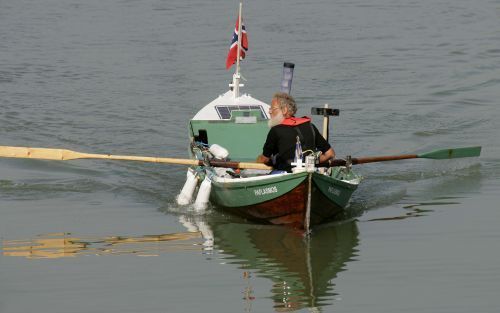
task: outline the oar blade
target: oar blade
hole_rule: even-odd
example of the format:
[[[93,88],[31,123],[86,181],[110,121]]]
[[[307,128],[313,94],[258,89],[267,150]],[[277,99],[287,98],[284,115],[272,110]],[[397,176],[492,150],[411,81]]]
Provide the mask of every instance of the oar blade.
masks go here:
[[[445,149],[437,150],[430,152],[417,155],[418,158],[439,159],[450,159],[457,158],[472,157],[476,157],[480,156],[481,146],[477,146],[473,147],[467,147],[461,148]]]
[[[64,149],[37,148],[26,147],[0,146],[0,157],[15,158],[43,159],[46,160],[70,160],[80,158],[82,157],[82,154],[72,151]]]

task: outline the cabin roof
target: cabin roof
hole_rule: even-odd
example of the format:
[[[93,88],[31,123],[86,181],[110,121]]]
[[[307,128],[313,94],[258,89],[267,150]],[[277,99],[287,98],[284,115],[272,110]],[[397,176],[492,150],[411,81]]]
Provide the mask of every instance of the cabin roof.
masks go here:
[[[191,120],[226,120],[230,119],[232,110],[260,110],[264,119],[269,119],[268,115],[269,105],[246,94],[244,94],[237,98],[234,97],[234,92],[230,90],[203,107]]]

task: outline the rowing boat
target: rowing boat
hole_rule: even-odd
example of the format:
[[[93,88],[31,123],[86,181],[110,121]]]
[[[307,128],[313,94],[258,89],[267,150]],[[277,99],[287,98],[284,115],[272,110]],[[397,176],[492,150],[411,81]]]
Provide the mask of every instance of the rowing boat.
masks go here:
[[[217,208],[262,223],[285,225],[295,228],[307,230],[311,227],[332,219],[347,207],[352,194],[360,183],[361,177],[357,175],[347,165],[329,168],[313,166],[308,168],[297,166],[293,173],[270,174],[268,170],[244,170],[237,172],[227,168],[204,166],[191,168],[199,181],[206,181],[210,186],[209,201]],[[266,110],[268,106],[246,95],[236,96],[232,90],[225,94],[203,108],[190,122],[192,156],[201,160],[214,157],[208,149],[203,147],[217,146],[226,148],[231,156],[235,155],[237,159],[244,160],[254,159],[261,151],[268,130]],[[231,113],[226,116],[214,113],[222,108]],[[238,117],[252,117],[241,124]]]
[[[210,161],[219,159],[226,160],[230,158],[245,161],[254,160],[260,154],[268,131],[269,105],[247,94],[241,93],[239,61],[237,62],[233,80],[229,90],[202,108],[189,122],[189,128],[191,157],[206,161],[207,166],[191,167],[191,180],[202,181],[196,202],[202,207],[209,200],[216,208],[239,215],[256,222],[284,225],[309,231],[310,227],[332,219],[347,207],[352,194],[362,179],[347,166],[342,166],[331,168],[317,167],[312,160],[306,168],[304,159],[300,160],[291,173],[269,174],[270,171],[248,170],[236,172],[230,169],[209,166]],[[289,93],[293,74],[293,63],[284,63],[282,86],[286,86]],[[179,203],[184,204],[189,202],[184,195]],[[215,148],[224,150],[221,155]],[[190,190],[194,191],[192,182]]]

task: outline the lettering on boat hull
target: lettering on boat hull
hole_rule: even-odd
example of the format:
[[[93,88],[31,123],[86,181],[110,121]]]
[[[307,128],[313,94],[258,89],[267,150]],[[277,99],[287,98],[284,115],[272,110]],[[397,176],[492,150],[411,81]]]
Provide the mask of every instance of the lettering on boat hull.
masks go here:
[[[278,192],[277,186],[273,186],[269,187],[256,189],[254,189],[254,192],[255,196],[261,196],[269,194],[276,193]]]
[[[340,196],[341,192],[340,190],[332,186],[329,186],[328,188],[328,192],[336,196]]]

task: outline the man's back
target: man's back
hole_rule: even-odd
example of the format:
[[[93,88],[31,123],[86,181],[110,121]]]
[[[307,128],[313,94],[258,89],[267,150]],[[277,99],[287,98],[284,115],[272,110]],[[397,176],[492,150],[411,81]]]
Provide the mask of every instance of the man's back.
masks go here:
[[[263,148],[263,153],[257,157],[257,162],[270,164],[274,158],[273,166],[275,169],[291,171],[291,164],[294,158],[297,139],[299,137],[303,151],[311,150],[314,152],[321,151],[322,153],[319,158],[319,162],[324,162],[335,157],[335,153],[333,149],[325,139],[321,135],[315,126],[311,124],[310,118],[306,117],[298,118],[294,116],[297,110],[295,100],[290,95],[281,92],[274,95],[269,110],[270,117],[268,124],[271,128],[267,136],[266,142]]]
[[[291,162],[293,162],[295,155],[295,149],[298,135],[300,140],[302,149],[304,152],[308,150],[326,152],[330,147],[329,143],[323,138],[315,126],[309,122],[305,122],[295,126],[290,126],[281,124],[273,127],[270,130],[263,148],[263,155],[267,157],[275,156],[276,163],[274,167],[279,170],[291,171]]]

